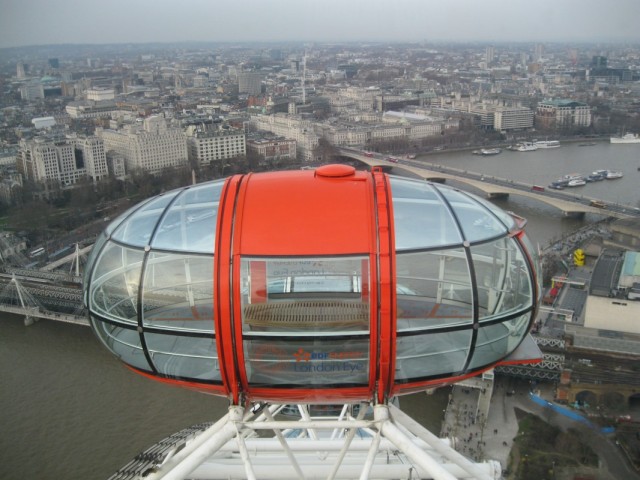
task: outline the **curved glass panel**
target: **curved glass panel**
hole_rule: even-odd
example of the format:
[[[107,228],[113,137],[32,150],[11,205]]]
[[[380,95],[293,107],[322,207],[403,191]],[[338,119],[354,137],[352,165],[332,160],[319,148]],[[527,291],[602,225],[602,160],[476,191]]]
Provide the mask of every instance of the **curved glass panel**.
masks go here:
[[[403,331],[429,329],[450,325],[471,324],[473,320],[472,287],[469,268],[464,250],[459,249],[414,253],[398,253],[396,258],[397,294],[397,331]]]
[[[159,373],[171,377],[215,381],[221,381],[221,376],[214,336],[204,337],[181,336],[150,333],[146,332],[145,341],[153,363]]]
[[[119,215],[112,221],[108,224],[104,231],[107,235],[107,236],[111,235],[114,230],[130,215],[135,211],[143,207],[147,203],[152,199],[148,199],[141,202],[129,208],[123,213]]]
[[[478,202],[474,202],[471,198],[452,189],[437,187],[450,204],[463,230],[465,239],[471,242],[476,242],[493,238],[502,234],[507,234],[508,230],[488,209]]]
[[[151,244],[153,248],[177,251],[185,251],[201,253],[213,253],[219,200],[224,181],[218,181],[199,186],[195,186],[187,189],[172,203],[159,225]]]
[[[512,352],[519,344],[526,333],[532,315],[528,313],[505,322],[489,325],[482,326],[479,328],[472,359],[469,365],[469,369],[474,369],[486,366],[496,362],[500,360]]]
[[[395,235],[396,249],[400,250],[429,248],[462,243],[462,237],[447,206],[428,183],[390,177],[392,189]]]
[[[478,298],[480,319],[493,318],[529,308],[532,304],[532,289],[525,259],[513,238],[505,237],[496,241],[471,247],[472,256],[478,289]]]
[[[485,199],[477,196],[470,193],[466,193],[480,203],[493,213],[506,227],[510,231],[515,228],[517,228],[517,223],[513,216],[507,212]]]
[[[92,311],[112,320],[137,324],[137,306],[138,292],[143,256],[143,251],[123,247],[110,242],[104,248],[96,262],[91,281],[91,290],[88,295]]]
[[[213,257],[207,256],[191,256],[154,252],[150,252],[146,263],[142,296],[143,322],[144,326],[164,327],[179,330],[214,332],[213,311]]]
[[[123,221],[114,231],[112,235],[113,239],[126,244],[134,246],[143,247],[148,245],[152,234],[158,220],[171,200],[180,192],[174,191],[155,198],[144,205]]]
[[[397,353],[395,378],[397,382],[403,383],[408,381],[422,379],[433,376],[458,373],[463,370],[471,344],[472,330],[467,330],[419,335],[401,336],[397,337]]]
[[[98,237],[92,248],[90,252],[84,269],[85,275],[83,279],[83,299],[86,307],[87,303],[87,289],[89,284],[88,279],[88,274],[91,272],[96,258],[103,246],[108,239],[107,233],[102,232]]]
[[[542,281],[542,275],[541,262],[538,248],[535,247],[528,236],[524,233],[520,233],[515,240],[520,240],[527,252],[530,256],[533,264],[533,272],[535,276],[537,284],[538,290],[538,298],[535,300],[538,301],[541,299],[543,290]]]
[[[99,319],[92,317],[94,329],[100,339],[111,352],[124,362],[134,367],[147,371],[151,370],[141,346],[139,333],[134,329],[114,325],[104,322]]]

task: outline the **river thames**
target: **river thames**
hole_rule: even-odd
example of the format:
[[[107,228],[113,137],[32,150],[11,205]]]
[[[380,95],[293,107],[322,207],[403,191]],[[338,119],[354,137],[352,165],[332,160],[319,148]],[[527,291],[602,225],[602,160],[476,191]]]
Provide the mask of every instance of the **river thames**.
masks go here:
[[[200,422],[215,420],[226,413],[227,400],[156,383],[132,373],[103,348],[89,328],[49,322],[42,320],[26,328],[19,317],[4,316],[0,321],[0,441],[0,478],[9,480],[30,478],[49,479],[105,479],[140,452],[173,432]],[[499,155],[484,157],[472,155],[471,151],[447,152],[424,156],[419,160],[534,184],[545,185],[565,174],[576,173],[588,174],[599,169],[619,170],[625,174],[621,179],[597,182],[573,189],[572,193],[638,207],[640,200],[640,145],[613,145],[602,143],[587,147],[566,143],[559,148],[525,152],[504,151]],[[541,202],[513,196],[495,203],[528,219],[527,232],[533,241],[543,245],[600,217],[587,215],[584,219],[566,218],[557,210]],[[400,406],[437,433],[448,392],[444,388],[431,398],[422,393],[400,398]]]

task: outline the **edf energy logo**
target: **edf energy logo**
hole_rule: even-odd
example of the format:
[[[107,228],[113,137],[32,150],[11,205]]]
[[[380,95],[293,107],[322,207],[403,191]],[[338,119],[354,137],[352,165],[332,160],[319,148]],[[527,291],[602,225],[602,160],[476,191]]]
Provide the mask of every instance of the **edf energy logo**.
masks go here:
[[[361,357],[361,353],[356,351],[336,352],[310,352],[305,350],[301,347],[293,354],[295,358],[294,371],[302,373],[327,373],[334,372],[339,373],[343,372],[350,373],[359,373],[364,371],[366,365],[361,361],[352,361]]]

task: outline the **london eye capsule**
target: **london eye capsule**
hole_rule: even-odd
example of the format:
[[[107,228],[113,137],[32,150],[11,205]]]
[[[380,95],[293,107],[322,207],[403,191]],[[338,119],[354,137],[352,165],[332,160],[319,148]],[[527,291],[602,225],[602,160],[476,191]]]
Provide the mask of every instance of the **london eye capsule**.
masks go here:
[[[246,174],[174,190],[140,203],[111,223],[96,241],[85,269],[84,297],[94,331],[105,346],[131,368],[147,376],[228,397],[233,401],[257,400],[317,403],[376,401],[453,382],[508,362],[526,337],[535,317],[540,291],[537,279],[537,255],[523,231],[524,221],[478,197],[440,184],[388,175],[376,168],[366,173],[345,165],[326,165],[314,170]]]

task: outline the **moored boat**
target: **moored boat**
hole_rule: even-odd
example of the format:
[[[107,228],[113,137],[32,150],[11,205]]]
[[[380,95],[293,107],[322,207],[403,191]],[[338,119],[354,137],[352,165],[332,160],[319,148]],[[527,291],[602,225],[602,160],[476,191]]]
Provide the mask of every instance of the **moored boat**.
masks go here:
[[[621,178],[623,177],[623,173],[619,171],[607,171],[606,178],[607,179],[616,179]]]
[[[534,145],[539,148],[557,148],[561,146],[559,141],[555,140],[545,140],[543,141],[536,141],[535,140]]]
[[[583,180],[584,178],[585,177],[581,174],[577,173],[570,173],[572,174],[567,174],[563,176],[560,180],[563,180],[568,182],[574,180]]]
[[[586,185],[587,182],[583,179],[571,179],[567,184],[568,187],[573,187],[582,186]]]
[[[534,143],[530,142],[523,142],[518,145],[516,149],[517,151],[522,152],[535,151],[539,148]]]
[[[638,134],[628,133],[626,135],[610,137],[610,144],[635,144],[640,143],[640,137]]]
[[[592,173],[586,177],[586,181],[588,182],[592,182],[601,181],[605,179],[607,175]]]
[[[486,156],[500,154],[502,150],[499,148],[494,148],[490,149],[481,149],[480,151],[480,155]]]

